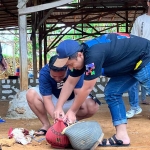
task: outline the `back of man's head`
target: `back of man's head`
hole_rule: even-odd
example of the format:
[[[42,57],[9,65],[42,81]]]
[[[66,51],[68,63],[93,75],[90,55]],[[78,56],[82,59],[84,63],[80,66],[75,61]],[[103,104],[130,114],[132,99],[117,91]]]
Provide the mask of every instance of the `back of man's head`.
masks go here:
[[[66,71],[67,70],[67,66],[61,67],[62,68],[54,66],[54,64],[56,60],[58,57],[58,55],[55,55],[51,57],[49,61],[49,67],[51,70],[59,72],[60,71]]]

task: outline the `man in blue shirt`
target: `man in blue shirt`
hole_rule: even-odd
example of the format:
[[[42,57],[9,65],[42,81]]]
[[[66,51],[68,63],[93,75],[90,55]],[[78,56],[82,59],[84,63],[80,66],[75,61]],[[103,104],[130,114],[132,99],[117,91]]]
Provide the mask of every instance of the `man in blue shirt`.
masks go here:
[[[120,33],[111,33],[109,34],[105,34],[101,36],[94,39],[88,41],[80,45],[79,43],[73,40],[66,40],[60,43],[57,48],[58,58],[54,64],[54,66],[61,67],[66,65],[74,71],[69,75],[73,78],[68,78],[63,87],[57,104],[54,113],[55,118],[59,118],[63,114],[63,120],[69,123],[74,123],[76,120],[76,116],[77,111],[84,101],[84,100],[94,87],[96,83],[97,79],[101,74],[101,69],[104,68],[104,75],[110,77],[110,79],[107,84],[104,91],[106,101],[110,110],[112,118],[113,124],[116,129],[116,134],[107,140],[105,138],[100,146],[130,146],[130,139],[127,132],[126,128],[127,124],[126,111],[124,103],[122,97],[123,93],[127,91],[130,87],[138,81],[147,91],[150,95],[150,41],[146,39],[132,35]],[[66,114],[63,112],[62,107],[70,93],[80,77],[85,72],[84,83],[82,87],[79,92],[78,97],[76,97],[74,102]]]
[[[54,63],[57,58],[57,54],[56,56],[51,57],[49,64],[45,65],[40,71],[39,78],[39,88],[37,87],[30,88],[27,92],[27,95],[26,95],[29,106],[39,119],[43,125],[39,131],[34,134],[39,135],[45,135],[47,131],[50,126],[50,123],[47,116],[47,112],[53,119],[54,109],[60,94],[63,85],[69,76],[70,72],[72,71],[68,70],[66,66],[60,68],[53,66]],[[85,100],[85,101],[82,105],[78,111],[76,115],[77,119],[79,120],[90,117],[95,113],[96,113],[99,108],[99,106],[89,95]],[[70,108],[73,103],[75,95],[76,96],[78,96],[78,93],[83,83],[84,75],[81,75],[81,76],[73,91],[71,93],[65,104],[63,105],[63,109],[66,113],[69,108]]]

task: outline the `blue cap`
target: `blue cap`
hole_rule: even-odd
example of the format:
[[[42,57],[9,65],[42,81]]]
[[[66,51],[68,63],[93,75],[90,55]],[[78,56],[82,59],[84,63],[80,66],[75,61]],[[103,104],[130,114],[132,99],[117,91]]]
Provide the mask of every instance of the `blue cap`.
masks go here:
[[[58,53],[58,58],[56,60],[54,64],[54,66],[58,67],[62,67],[65,66],[65,65],[67,62],[69,58],[69,56],[73,55],[75,53],[80,49],[80,45],[77,41],[69,39],[67,40],[65,40],[60,43],[56,49],[57,55]]]

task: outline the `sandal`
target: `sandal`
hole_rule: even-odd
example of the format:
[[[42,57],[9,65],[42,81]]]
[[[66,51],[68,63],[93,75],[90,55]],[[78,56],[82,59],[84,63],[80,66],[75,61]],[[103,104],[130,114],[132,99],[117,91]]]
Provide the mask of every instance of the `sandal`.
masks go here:
[[[130,144],[131,143],[127,144],[123,144],[123,141],[121,140],[116,139],[115,134],[111,137],[112,138],[107,139],[103,139],[102,144],[99,144],[99,146],[104,147],[120,147],[129,146]],[[107,140],[109,141],[110,145],[107,145]]]
[[[5,120],[0,117],[0,123],[2,123],[7,122]]]
[[[42,136],[46,135],[47,131],[48,130],[43,129],[39,129],[36,133],[33,134],[37,136]],[[38,133],[40,132],[44,132],[42,134]]]
[[[144,102],[141,102],[141,104],[148,105],[150,105],[150,103],[146,101],[142,101]]]

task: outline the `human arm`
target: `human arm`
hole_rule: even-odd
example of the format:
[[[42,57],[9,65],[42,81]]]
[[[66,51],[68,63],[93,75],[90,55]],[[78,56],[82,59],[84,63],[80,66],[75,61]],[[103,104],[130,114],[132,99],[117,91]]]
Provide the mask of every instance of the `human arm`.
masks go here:
[[[49,67],[50,66],[46,65],[40,70],[39,75],[39,89],[40,93],[42,96],[44,105],[46,110],[49,115],[53,118],[54,106],[52,98],[52,95],[57,95],[58,92],[59,94],[58,90],[59,92],[59,89],[57,89],[57,85],[55,80],[50,76],[50,72]],[[56,91],[55,94],[54,93],[54,91]]]
[[[54,105],[52,101],[52,95],[47,95],[49,96],[43,96],[43,102],[46,110],[49,115],[53,118],[55,117],[53,117],[54,109],[55,109]]]
[[[74,123],[76,120],[76,114],[82,104],[86,98],[92,90],[95,84],[96,84],[97,78],[96,78],[92,80],[85,80],[83,85],[82,87],[78,92],[76,96],[73,104],[64,117],[63,120],[69,124],[70,123]]]
[[[54,113],[55,120],[56,119],[60,117],[63,117],[64,116],[64,112],[62,115],[61,111],[62,113],[62,108],[64,104],[65,103],[72,92],[75,86],[79,80],[80,79],[80,75],[79,77],[74,77],[68,76],[68,77],[62,88],[61,92],[59,96],[58,103],[57,101],[56,107]]]
[[[0,45],[0,66],[1,64],[0,70],[3,71],[7,69],[7,64],[4,58],[3,59],[2,51],[1,42]]]
[[[0,63],[2,67],[0,67],[1,72],[2,71],[5,71],[7,68],[7,63],[5,59],[3,57],[2,60]]]
[[[135,35],[136,36],[140,36],[140,30],[139,26],[140,26],[139,22],[139,18],[138,17],[135,21],[131,30],[131,34]]]

